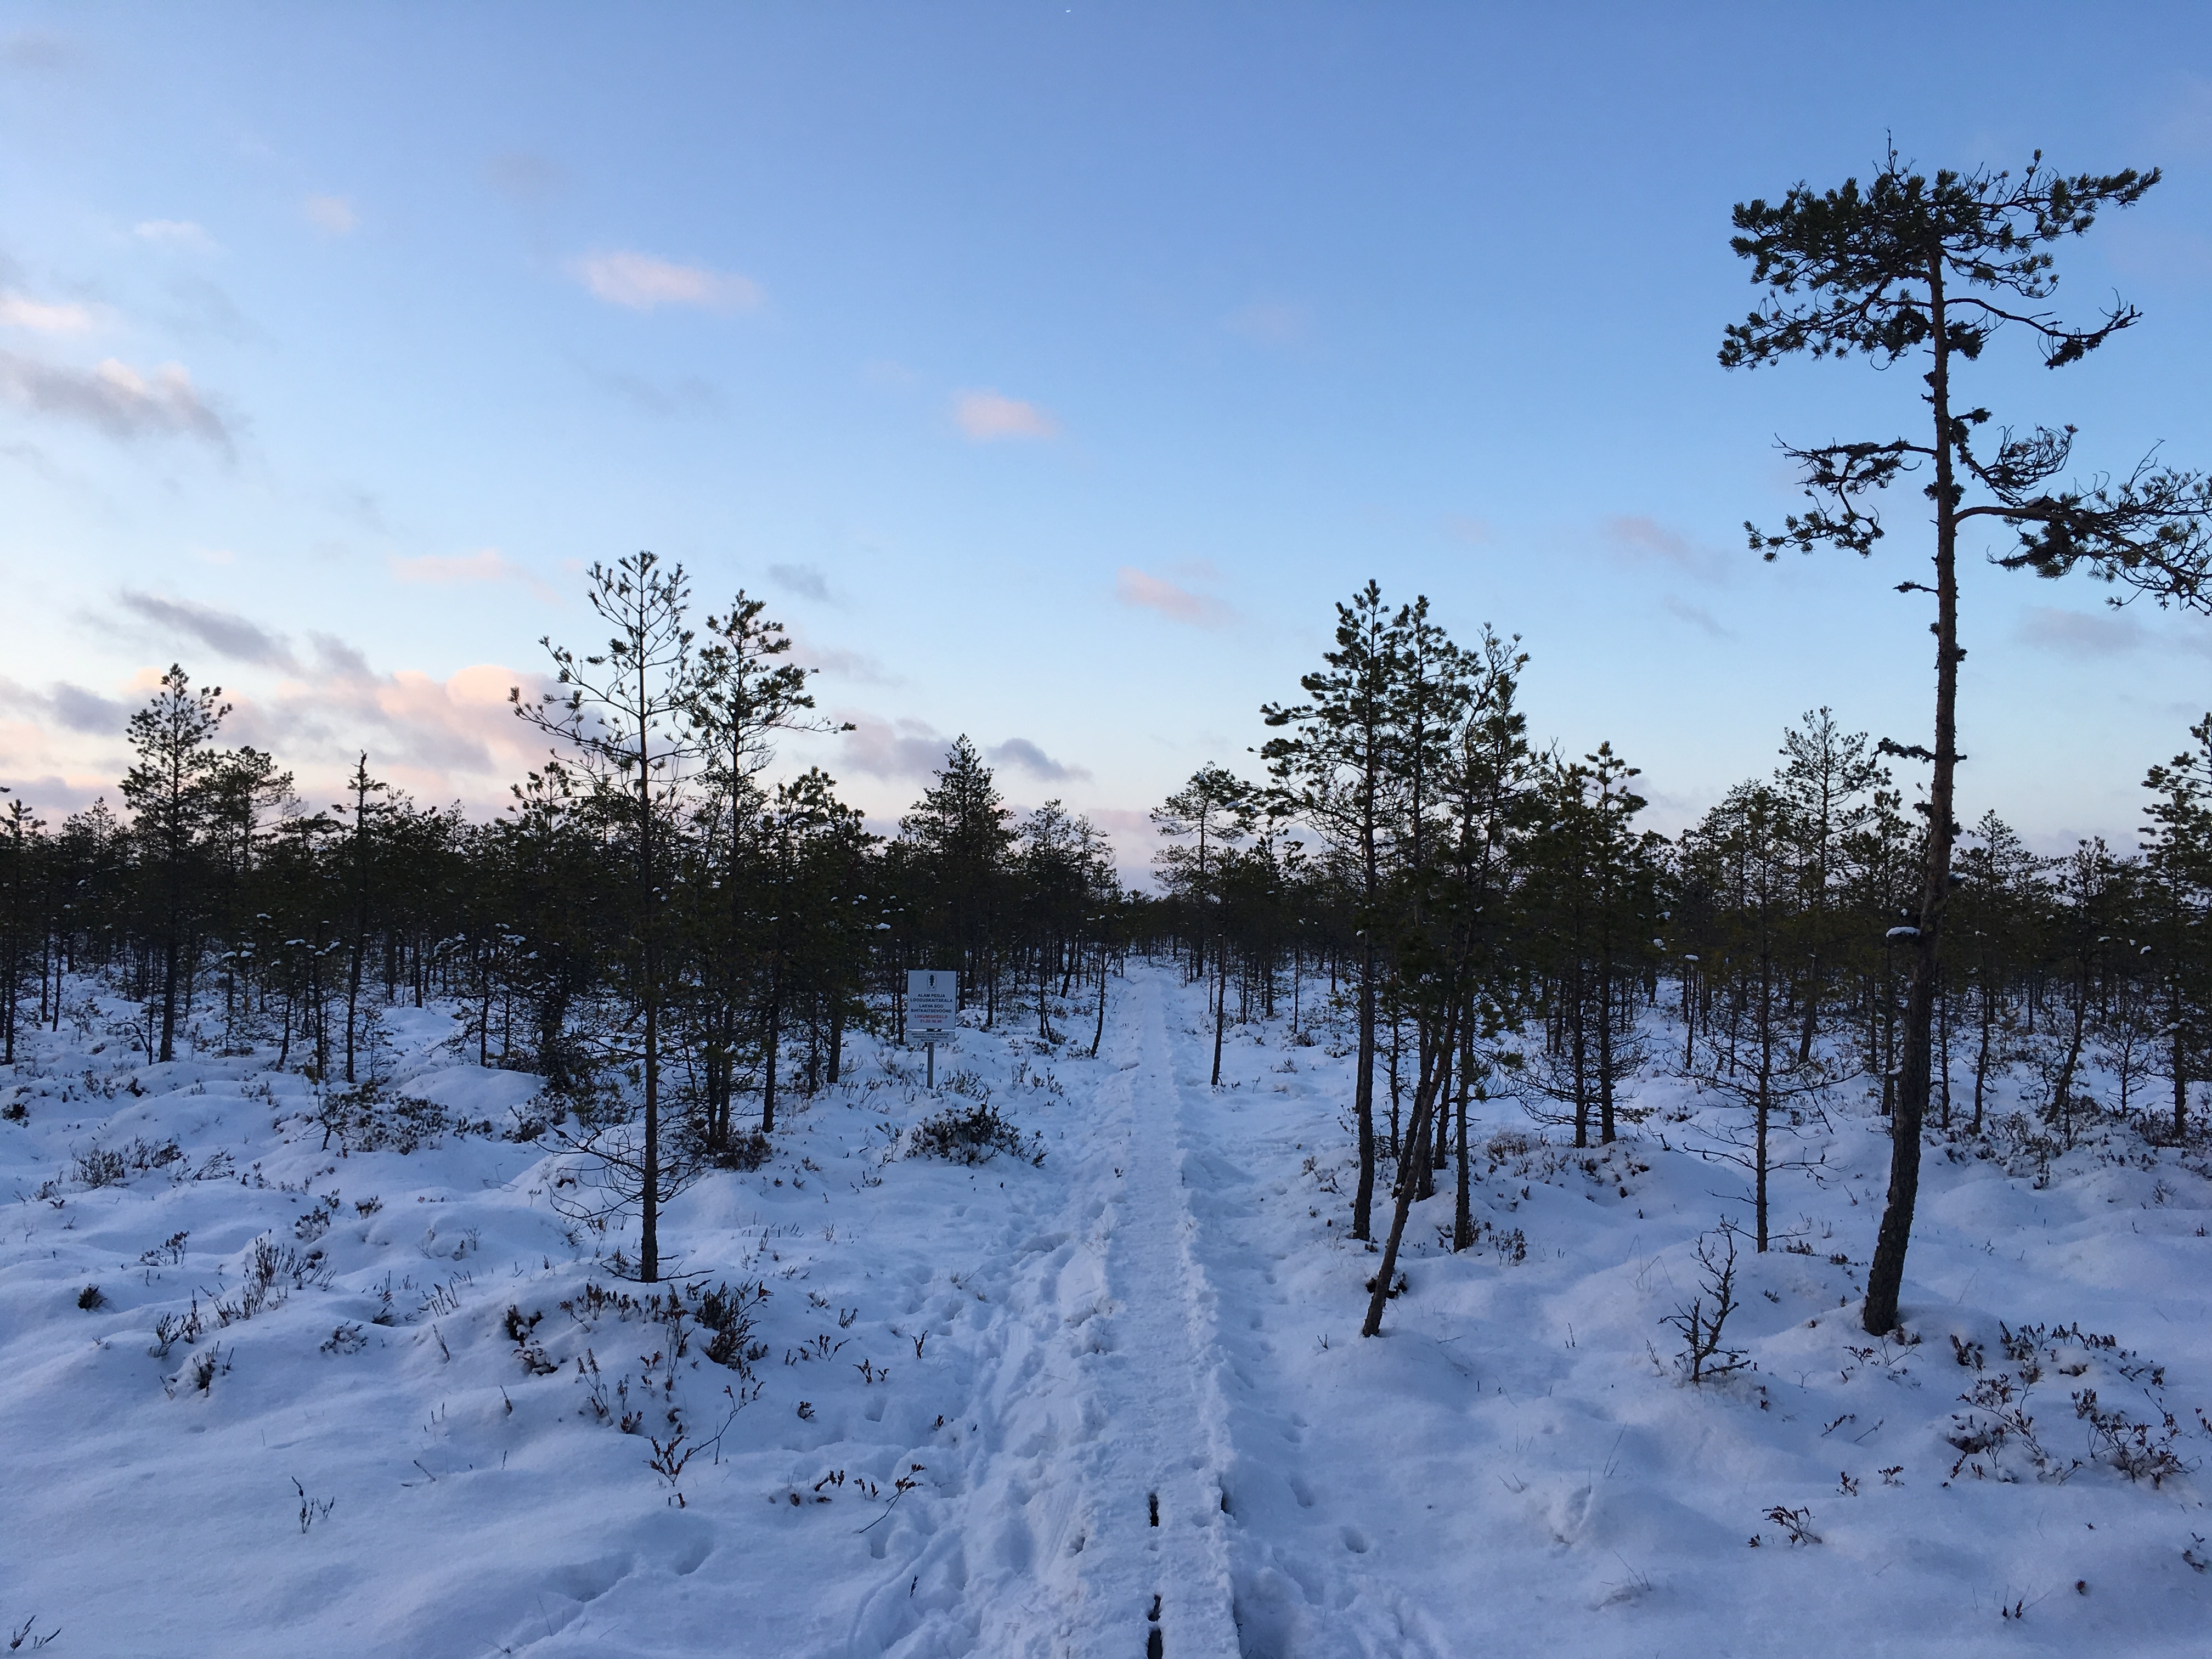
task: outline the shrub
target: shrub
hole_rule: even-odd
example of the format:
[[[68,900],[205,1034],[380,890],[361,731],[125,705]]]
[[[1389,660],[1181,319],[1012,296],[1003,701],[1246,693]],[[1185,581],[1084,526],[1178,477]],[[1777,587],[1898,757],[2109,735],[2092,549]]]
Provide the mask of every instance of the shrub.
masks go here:
[[[1046,1154],[1041,1138],[1024,1133],[985,1099],[967,1109],[950,1107],[923,1121],[913,1130],[908,1146],[909,1154],[934,1157],[968,1165],[981,1164],[1003,1151],[1041,1166]]]

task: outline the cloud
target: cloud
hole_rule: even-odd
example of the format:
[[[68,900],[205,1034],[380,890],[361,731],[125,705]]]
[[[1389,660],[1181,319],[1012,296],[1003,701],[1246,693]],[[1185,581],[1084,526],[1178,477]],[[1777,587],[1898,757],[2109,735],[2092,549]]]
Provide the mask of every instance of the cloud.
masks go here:
[[[505,800],[509,785],[541,762],[547,744],[544,737],[514,717],[507,699],[509,687],[520,685],[529,701],[546,688],[545,678],[495,665],[473,665],[441,681],[415,670],[377,672],[356,648],[330,635],[315,635],[316,669],[264,698],[238,696],[224,737],[266,749],[301,773],[303,787],[311,791],[334,784],[360,750],[368,750],[372,771],[431,801],[459,798],[491,806]]]
[[[1200,627],[1212,628],[1223,626],[1232,618],[1234,612],[1222,601],[1211,596],[1194,593],[1172,582],[1149,574],[1137,568],[1123,566],[1116,572],[1115,597],[1124,605],[1154,611],[1172,620]]]
[[[2052,607],[2033,607],[2023,615],[2016,629],[2017,638],[2030,647],[2079,659],[2106,659],[2131,654],[2148,641],[2148,632],[2136,617],[2115,611],[2079,612]]]
[[[952,404],[953,419],[962,432],[973,441],[984,442],[1016,439],[1050,439],[1060,432],[1059,423],[1051,414],[1034,404],[1005,396],[994,391],[980,389],[956,392]]]
[[[760,305],[764,296],[759,284],[738,274],[716,271],[703,265],[677,264],[635,252],[610,251],[583,255],[569,261],[568,270],[591,295],[606,303],[647,313],[663,305],[684,305],[715,311],[751,310]]]
[[[1012,738],[985,751],[987,757],[995,766],[1015,769],[1041,781],[1088,780],[1092,775],[1086,769],[1055,761],[1034,743],[1024,738]]]
[[[283,653],[289,678],[264,695],[228,687],[223,701],[233,707],[221,735],[226,744],[250,744],[276,755],[283,767],[296,770],[309,804],[331,799],[357,752],[367,750],[372,771],[432,804],[459,798],[484,810],[505,804],[510,784],[543,761],[547,740],[512,714],[508,688],[520,685],[527,702],[550,687],[547,678],[494,664],[474,665],[441,680],[416,671],[378,672],[350,643],[315,633],[311,661],[302,665]],[[12,782],[50,772],[36,793],[40,803],[79,807],[103,788],[112,798],[123,757],[115,752],[130,713],[155,690],[159,671],[149,667],[134,677],[120,700],[64,682],[40,691],[0,678],[0,704],[20,708],[27,720],[0,722],[0,769]]]
[[[245,617],[190,600],[174,599],[126,589],[118,598],[122,608],[173,639],[179,635],[196,641],[222,656],[248,665],[295,671],[301,665],[283,636],[272,633]]]
[[[513,199],[526,202],[541,201],[566,189],[571,181],[568,170],[547,156],[531,151],[515,150],[489,157],[484,166],[485,177],[494,190]]]
[[[332,509],[348,520],[376,535],[389,535],[390,528],[380,499],[374,492],[357,487],[342,487],[331,491],[326,498]]]
[[[880,685],[898,685],[905,683],[902,678],[885,671],[879,659],[870,654],[845,648],[817,647],[795,639],[793,658],[802,665],[822,672],[836,678]]]
[[[50,723],[69,732],[87,735],[114,738],[122,736],[130,710],[126,704],[70,682],[54,682],[44,692],[0,679],[0,696],[13,704],[38,710]]]
[[[512,581],[526,584],[540,599],[558,602],[556,592],[524,567],[507,558],[499,549],[488,547],[467,555],[392,557],[387,562],[394,578],[402,583],[439,586]]]
[[[823,672],[837,679],[881,685],[903,684],[900,678],[886,671],[880,659],[866,653],[844,647],[823,646],[811,638],[805,628],[795,623],[787,625],[787,633],[792,643],[791,660],[803,667]]]
[[[58,367],[0,350],[0,398],[31,412],[82,421],[119,440],[149,436],[191,436],[228,450],[231,436],[222,420],[198,396],[185,368],[174,363],[161,365],[149,376],[115,358],[106,359],[89,371]]]
[[[133,234],[140,239],[160,247],[184,252],[205,252],[216,251],[219,246],[204,228],[193,222],[179,220],[147,220],[134,226]]]
[[[823,573],[811,565],[775,563],[769,566],[767,573],[778,585],[794,594],[823,603],[830,603],[830,594],[826,578]]]
[[[1310,336],[1312,320],[1310,308],[1300,304],[1276,301],[1257,301],[1238,308],[1225,317],[1223,326],[1230,331],[1260,344],[1279,346],[1299,343]]]
[[[664,382],[623,371],[603,371],[587,368],[583,371],[602,389],[650,415],[666,419],[698,418],[714,414],[723,406],[720,393],[712,383],[699,376],[688,375]]]
[[[46,31],[27,31],[15,33],[0,41],[0,64],[11,70],[50,72],[64,70],[75,65],[77,54],[69,41],[61,36]]]
[[[1662,598],[1662,605],[1668,613],[1717,639],[1734,638],[1733,632],[1723,625],[1705,609],[1688,603],[1672,594]]]
[[[88,307],[78,303],[39,301],[21,294],[0,292],[0,325],[46,333],[68,333],[89,331],[94,326],[94,317]]]
[[[944,763],[951,743],[925,721],[909,718],[885,720],[863,712],[848,709],[836,711],[835,718],[851,723],[855,729],[845,737],[837,754],[842,768],[889,781],[929,779]]]
[[[1728,572],[1729,562],[1714,550],[1692,542],[1646,515],[1613,515],[1602,521],[1601,531],[1612,556],[1618,562],[1632,565],[1662,564],[1703,580],[1718,580]]]
[[[349,234],[358,227],[358,215],[353,204],[344,197],[327,194],[310,194],[303,202],[302,210],[308,220],[324,231],[337,236]]]

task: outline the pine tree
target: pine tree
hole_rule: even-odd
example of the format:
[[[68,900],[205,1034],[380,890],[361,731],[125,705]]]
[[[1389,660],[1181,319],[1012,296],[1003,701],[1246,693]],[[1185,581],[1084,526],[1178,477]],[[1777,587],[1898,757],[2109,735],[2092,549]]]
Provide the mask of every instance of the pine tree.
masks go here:
[[[13,1066],[15,1060],[19,1005],[36,905],[34,864],[42,863],[44,825],[19,797],[8,802],[0,821],[0,1064]],[[43,1007],[44,980],[42,969],[41,994]],[[0,793],[13,793],[0,787]]]
[[[509,698],[519,716],[571,746],[582,760],[596,799],[617,826],[631,866],[631,994],[642,1025],[638,1051],[642,1082],[643,1130],[635,1170],[641,1220],[639,1276],[648,1284],[659,1278],[658,1220],[661,1196],[661,1024],[668,997],[665,955],[670,839],[689,764],[697,757],[693,634],[684,623],[690,592],[681,565],[664,570],[650,551],[589,570],[588,599],[596,615],[615,630],[600,653],[581,657],[545,638],[541,642],[556,665],[558,689],[527,703],[515,687]]]
[[[2043,904],[2044,860],[2031,853],[2015,833],[1991,810],[1970,831],[1958,860],[1959,889],[1954,898],[1954,936],[1960,944],[1957,956],[1973,992],[1976,1022],[1971,1133],[1983,1133],[1992,1069],[2002,1063],[2012,1023],[2007,1009],[2011,984],[2027,951],[2027,936]]]
[[[2134,307],[2115,304],[2094,327],[2072,328],[2041,307],[2057,284],[2051,246],[2087,231],[2103,208],[2130,206],[2159,180],[2157,172],[2065,177],[2044,167],[2039,152],[2016,181],[2006,172],[1913,173],[1892,149],[1866,189],[1855,179],[1822,194],[1801,183],[1778,205],[1757,199],[1735,207],[1733,251],[1750,261],[1765,299],[1743,322],[1728,327],[1719,356],[1723,368],[1754,368],[1792,356],[1864,356],[1881,367],[1925,356],[1929,434],[1787,448],[1815,506],[1774,535],[1747,526],[1753,548],[1771,557],[1785,547],[1871,553],[1884,528],[1867,500],[1906,471],[1928,465],[1933,516],[1932,584],[1905,580],[1899,589],[1934,598],[1936,646],[1933,747],[1888,744],[1889,750],[1930,763],[1928,817],[1893,1136],[1892,1174],[1862,1317],[1870,1334],[1893,1329],[1918,1183],[1921,1131],[1929,1097],[1932,1038],[1954,841],[1959,640],[1957,549],[1961,529],[1978,518],[2017,533],[2020,547],[1998,562],[2051,576],[2085,563],[2100,578],[2199,609],[2212,607],[2205,516],[2212,508],[2212,483],[2144,462],[2123,482],[2052,488],[2069,462],[2074,428],[2001,429],[1993,448],[1978,441],[1990,411],[1960,404],[1953,380],[2006,325],[2027,332],[2048,368],[2074,363],[2139,319]]]
[[[1651,957],[1659,908],[1657,879],[1663,842],[1632,827],[1646,802],[1629,785],[1639,773],[1603,743],[1580,763],[1553,759],[1540,781],[1540,823],[1529,847],[1533,905],[1538,914],[1552,1004],[1547,1040],[1528,1079],[1530,1088],[1567,1106],[1577,1148],[1589,1145],[1593,1112],[1601,1144],[1615,1139],[1620,1086],[1648,1057],[1636,1031],[1635,988]]]
[[[1372,580],[1347,604],[1338,604],[1334,649],[1324,654],[1324,668],[1301,678],[1306,703],[1263,706],[1262,716],[1270,727],[1291,727],[1292,734],[1269,739],[1261,750],[1285,814],[1311,825],[1326,839],[1349,889],[1358,945],[1358,1050],[1353,1082],[1359,1166],[1352,1212],[1352,1237],[1370,1239],[1376,1159],[1374,1110],[1376,1015],[1382,965],[1378,948],[1394,806],[1390,798],[1398,740],[1393,698],[1403,636]]]
[[[1802,880],[1798,852],[1817,832],[1796,820],[1792,804],[1776,787],[1754,783],[1736,787],[1684,840],[1683,854],[1702,887],[1717,897],[1720,927],[1700,965],[1717,993],[1702,1059],[1685,1066],[1685,1073],[1703,1092],[1729,1097],[1748,1115],[1747,1126],[1730,1126],[1707,1138],[1701,1152],[1743,1167],[1752,1176],[1756,1249],[1763,1254],[1771,1246],[1769,1181],[1778,1164],[1773,1142],[1776,1127],[1794,1127],[1805,1107],[1827,1088],[1831,1071],[1820,1057],[1805,1052],[1790,1029],[1789,988],[1803,942],[1809,885]]]
[[[921,901],[929,912],[929,930],[956,951],[961,971],[960,995],[963,1003],[972,1001],[981,980],[988,1025],[995,1024],[998,939],[1007,859],[1015,839],[1011,811],[996,786],[994,774],[965,734],[957,738],[933,783],[901,822],[901,836],[920,854]]]
[[[2150,913],[2152,967],[2167,1040],[2168,1074],[2172,1087],[2172,1134],[2178,1144],[2187,1136],[2187,1084],[2212,1067],[2212,965],[2207,963],[2208,934],[2212,929],[2212,713],[2190,728],[2192,747],[2148,773],[2144,787],[2153,793],[2146,836],[2147,894]]]
[[[190,866],[209,812],[208,781],[220,762],[214,741],[230,706],[220,703],[220,686],[192,690],[185,671],[173,663],[149,704],[131,717],[125,730],[138,759],[123,780],[123,793],[134,815],[134,830],[154,871],[157,891],[153,900],[155,945],[159,956],[160,1012],[157,1060],[173,1060],[179,1006],[180,960],[187,950],[188,901],[192,890]]]
[[[1209,763],[1194,772],[1186,784],[1150,814],[1159,835],[1169,843],[1157,850],[1152,861],[1162,887],[1182,901],[1193,920],[1190,980],[1200,979],[1206,971],[1207,921],[1212,908],[1217,860],[1250,834],[1258,806],[1254,788],[1225,769]]]
[[[1868,734],[1843,732],[1827,707],[1804,714],[1802,727],[1785,732],[1783,752],[1786,764],[1777,773],[1776,786],[1786,811],[1784,819],[1796,838],[1803,905],[1796,922],[1803,952],[1798,1059],[1801,1065],[1811,1061],[1826,982],[1843,950],[1830,904],[1844,839],[1863,827],[1874,811],[1869,793],[1887,783],[1887,775],[1869,751]]]

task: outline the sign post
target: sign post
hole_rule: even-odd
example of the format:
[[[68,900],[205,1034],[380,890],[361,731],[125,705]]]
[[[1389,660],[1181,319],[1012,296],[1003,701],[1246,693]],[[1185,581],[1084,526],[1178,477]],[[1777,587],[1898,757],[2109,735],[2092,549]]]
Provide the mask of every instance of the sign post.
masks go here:
[[[934,1088],[934,1048],[937,1041],[952,1039],[957,1029],[957,974],[942,970],[914,969],[908,972],[907,1000],[907,1025],[909,1039],[919,1035],[925,1042],[927,1055],[927,1086]]]

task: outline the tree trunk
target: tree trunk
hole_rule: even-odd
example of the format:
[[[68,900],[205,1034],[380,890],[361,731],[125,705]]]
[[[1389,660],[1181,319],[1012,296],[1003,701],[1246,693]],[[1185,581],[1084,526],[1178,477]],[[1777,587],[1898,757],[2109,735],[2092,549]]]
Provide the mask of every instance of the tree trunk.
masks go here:
[[[1474,1241],[1471,1209],[1471,1180],[1468,1121],[1470,1080],[1473,1069],[1473,1037],[1471,1019],[1460,1060],[1458,1086],[1456,1149],[1458,1164],[1455,1200],[1453,1249],[1455,1253],[1471,1248]]]
[[[1981,1133],[1984,1123],[1985,1089],[1993,1042],[1996,1007],[1988,969],[1985,964],[1978,994],[1981,1018],[1975,1069],[1973,1109],[1972,1132],[1977,1135]]]
[[[1378,1334],[1396,1272],[1396,1263],[1406,1225],[1415,1195],[1414,1172],[1401,1156],[1392,1223],[1370,1295],[1370,1305],[1360,1332],[1364,1338]],[[1437,1045],[1418,1084],[1407,1138],[1408,1145],[1425,1145],[1431,1115],[1438,1097],[1448,1087],[1451,1061],[1456,1045],[1455,1018],[1448,1015],[1444,1040]]]
[[[1936,441],[1936,688],[1933,755],[1919,915],[1905,1012],[1903,1051],[1891,1127],[1893,1145],[1889,1188],[1869,1271],[1862,1323],[1869,1334],[1886,1334],[1897,1327],[1903,1274],[1917,1193],[1922,1128],[1929,1101],[1934,1002],[1940,973],[1942,933],[1948,901],[1953,842],[1959,651],[1955,554],[1959,494],[1954,478],[1952,421],[1948,405],[1948,353],[1941,252],[1930,258],[1930,315],[1934,362],[1928,380]]]
[[[1098,998],[1093,1043],[1091,1053],[1092,1059],[1097,1058],[1103,1041],[1103,1035],[1105,1020],[1108,970],[1108,960],[1106,950],[1102,946],[1099,955],[1098,970],[1099,977]]]
[[[1598,988],[1599,1000],[1597,1078],[1599,1094],[1601,1144],[1610,1144],[1615,1139],[1615,1112],[1611,994],[1613,979],[1610,958],[1601,960]]]
[[[1352,1237],[1363,1241],[1370,1240],[1372,1201],[1376,1176],[1376,1156],[1373,1105],[1373,1073],[1376,1053],[1375,1033],[1376,1002],[1375,988],[1376,963],[1372,942],[1364,941],[1358,1008],[1358,1059],[1355,1082],[1355,1110],[1359,1165],[1352,1217]]]
[[[1216,952],[1217,971],[1217,986],[1211,1087],[1218,1088],[1220,1085],[1223,1046],[1225,1024],[1226,969],[1227,954],[1225,946],[1218,945]]]

